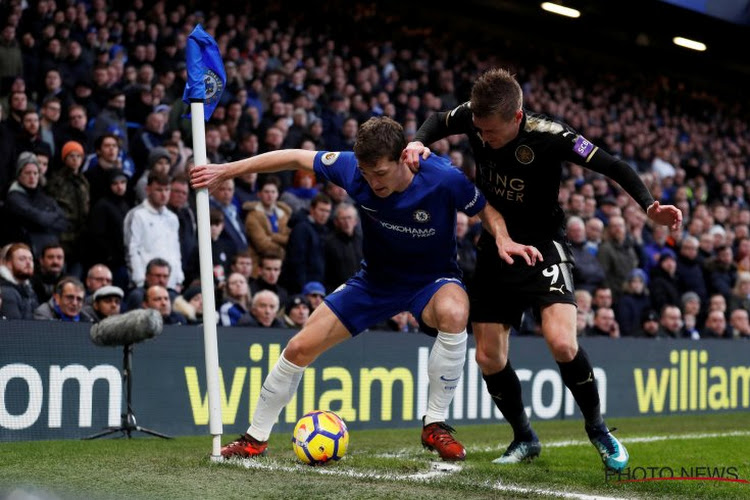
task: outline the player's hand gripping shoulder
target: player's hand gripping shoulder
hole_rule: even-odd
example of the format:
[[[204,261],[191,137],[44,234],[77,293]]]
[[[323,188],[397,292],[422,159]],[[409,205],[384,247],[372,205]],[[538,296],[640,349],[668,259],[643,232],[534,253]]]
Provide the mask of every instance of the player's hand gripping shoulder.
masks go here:
[[[678,230],[682,223],[682,213],[680,209],[672,205],[662,205],[657,201],[649,206],[646,213],[649,218],[655,222],[662,225],[668,226],[673,230]]]
[[[415,174],[419,169],[419,163],[420,155],[423,159],[427,159],[430,156],[431,152],[421,141],[415,141],[407,144],[401,155],[401,162],[405,164]]]
[[[190,179],[192,184],[195,189],[203,188],[207,188],[212,191],[223,181],[222,172],[226,169],[226,165],[220,164],[204,164],[206,165],[194,166],[190,171]]]

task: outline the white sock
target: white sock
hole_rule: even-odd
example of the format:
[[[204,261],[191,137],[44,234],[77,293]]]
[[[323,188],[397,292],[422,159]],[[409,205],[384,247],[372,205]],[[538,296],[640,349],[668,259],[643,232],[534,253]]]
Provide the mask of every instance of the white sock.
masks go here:
[[[252,424],[246,432],[259,441],[268,441],[272,428],[284,406],[288,403],[296,392],[306,367],[300,367],[288,361],[284,356],[283,352],[263,383],[257,405],[252,418]]]
[[[425,425],[435,422],[441,422],[445,421],[449,406],[454,396],[456,387],[462,374],[466,356],[467,333],[465,329],[459,333],[448,333],[439,331],[435,342],[429,356],[428,365],[429,384],[427,409],[424,422]]]

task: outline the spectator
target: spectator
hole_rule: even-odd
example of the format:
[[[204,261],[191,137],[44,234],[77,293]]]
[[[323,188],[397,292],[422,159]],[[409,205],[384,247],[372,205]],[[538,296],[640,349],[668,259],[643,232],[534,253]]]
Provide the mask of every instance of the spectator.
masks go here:
[[[29,281],[34,273],[34,261],[30,247],[23,243],[15,243],[10,245],[6,253],[4,265],[0,266],[0,288],[3,299],[0,314],[8,319],[33,319],[34,310],[39,306],[37,297]]]
[[[122,288],[128,286],[130,279],[126,266],[124,236],[123,231],[125,218],[131,207],[126,198],[127,176],[120,170],[114,169],[107,172],[109,179],[107,185],[107,193],[94,204],[89,216],[88,249],[87,262],[101,262],[112,271],[114,284]]]
[[[97,137],[94,143],[95,153],[87,157],[83,170],[85,176],[89,182],[90,192],[90,201],[93,205],[101,198],[109,192],[110,186],[112,179],[111,171],[118,171],[124,173],[129,180],[133,173],[125,171],[123,167],[123,163],[120,157],[120,142],[117,136],[111,133],[107,133]]]
[[[259,182],[258,202],[249,202],[242,207],[247,213],[245,224],[245,230],[253,249],[262,255],[273,252],[284,258],[286,245],[289,239],[290,230],[287,225],[289,219],[292,213],[291,208],[285,203],[278,201],[280,180],[272,174]]]
[[[286,289],[278,283],[282,265],[282,260],[279,254],[271,253],[260,257],[259,265],[260,269],[258,277],[250,284],[250,290],[253,297],[260,291],[265,290],[270,290],[278,296],[280,303],[282,300],[285,304],[288,297],[288,293]],[[312,310],[316,307],[311,303]]]
[[[225,219],[222,211],[212,206],[209,211],[213,272],[214,286],[218,288],[224,284],[231,257],[233,256],[234,248],[229,242],[220,238],[225,226]],[[200,257],[199,248],[195,246],[191,255],[188,260],[186,279],[188,283],[200,278]]]
[[[616,321],[614,312],[611,308],[605,307],[600,307],[594,311],[593,325],[586,331],[586,336],[606,336],[612,338],[620,338],[620,333],[619,326]]]
[[[627,236],[624,219],[619,214],[609,218],[607,238],[599,247],[598,258],[605,275],[605,284],[612,290],[614,302],[617,302],[622,293],[623,286],[629,274],[638,264],[638,254],[635,247]]]
[[[55,136],[56,144],[56,151],[60,152],[64,144],[70,141],[76,142],[82,145],[87,156],[94,151],[92,139],[87,132],[86,126],[88,121],[88,113],[86,107],[79,104],[74,104],[68,109],[67,116],[67,122],[61,125],[58,132]]]
[[[34,311],[33,318],[39,320],[57,320],[65,322],[93,322],[94,318],[89,316],[83,309],[84,299],[84,285],[76,277],[64,277],[57,284],[52,297],[46,302],[38,306]]]
[[[120,314],[121,308],[121,304],[124,294],[123,290],[117,286],[106,285],[97,289],[93,294],[92,299],[92,303],[88,304],[83,307],[83,312],[92,318],[93,322],[97,323],[108,317]]]
[[[407,333],[419,332],[419,324],[409,311],[403,311],[390,318],[385,322],[375,326],[373,329],[387,331],[393,331]]]
[[[224,296],[225,298],[219,309],[219,324],[223,326],[236,326],[242,317],[248,316],[251,306],[251,296],[247,279],[241,274],[237,272],[233,272],[227,279]]]
[[[730,313],[730,330],[732,338],[737,339],[750,339],[750,323],[747,310],[743,309],[736,309]]]
[[[733,337],[731,333],[727,329],[726,319],[723,313],[719,311],[712,311],[708,313],[705,326],[699,338],[706,339],[732,339]]]
[[[309,318],[311,310],[308,301],[301,295],[292,295],[287,301],[282,318],[285,326],[292,329],[299,330],[303,327]]]
[[[708,292],[706,283],[704,276],[703,268],[697,257],[699,244],[698,239],[692,236],[686,236],[681,242],[677,259],[676,275],[678,279],[678,286],[681,294],[690,291],[697,293],[701,302],[704,303],[708,301]]]
[[[594,311],[599,308],[612,308],[614,303],[612,291],[609,287],[605,286],[598,286],[594,291],[592,298],[591,308],[593,312]]]
[[[84,150],[81,144],[73,141],[69,141],[63,145],[61,152],[63,166],[52,173],[46,188],[47,193],[56,200],[62,209],[68,222],[68,228],[60,236],[60,241],[65,251],[69,273],[77,275],[82,274],[82,237],[85,232],[90,210],[89,185],[88,181],[80,171],[84,156]]]
[[[166,148],[160,147],[154,147],[148,154],[146,161],[146,168],[139,177],[134,187],[135,199],[136,203],[142,202],[146,197],[146,188],[148,183],[148,179],[151,173],[157,173],[161,175],[169,177],[171,169],[171,157],[169,152]]]
[[[729,312],[741,308],[750,311],[750,272],[740,271],[737,275],[737,279],[733,288],[727,304]]]
[[[184,325],[188,324],[187,320],[183,315],[172,310],[172,303],[167,289],[163,286],[158,285],[148,286],[145,292],[142,305],[143,309],[153,309],[158,311],[162,317],[164,325]]]
[[[178,296],[178,292],[174,289],[168,288],[168,283],[170,282],[171,268],[170,264],[165,260],[160,258],[154,258],[146,265],[145,280],[143,286],[134,288],[128,293],[124,303],[123,312],[140,308],[144,299],[146,289],[152,286],[160,286],[166,288],[172,302]]]
[[[644,312],[646,313],[640,318],[640,327],[634,337],[647,338],[663,338],[663,333],[659,326],[659,315],[654,310],[650,309]]]
[[[279,309],[279,296],[270,290],[262,290],[253,296],[252,303],[249,315],[242,317],[238,323],[239,326],[246,326],[262,328],[284,328],[284,324],[277,316]]]
[[[680,338],[684,337],[683,323],[681,311],[677,305],[667,304],[661,308],[660,323],[660,336],[671,338]]]
[[[46,195],[39,187],[40,171],[36,156],[31,153],[25,152],[19,156],[16,167],[16,180],[9,189],[5,206],[5,220],[13,220],[18,233],[14,235],[13,240],[28,242],[34,254],[40,254],[45,245],[59,241],[60,234],[68,228],[68,223],[62,210],[55,200]]]
[[[584,220],[577,216],[570,216],[566,224],[566,236],[570,245],[572,254],[575,260],[575,265],[573,268],[573,276],[576,289],[582,289],[592,292],[605,281],[605,274],[601,264],[593,248],[586,241]]]
[[[642,316],[650,308],[650,299],[646,285],[646,274],[641,268],[635,268],[631,272],[625,285],[624,292],[617,304],[616,310],[617,312],[616,316],[622,336],[635,336],[640,326],[639,321]]]
[[[308,301],[310,303],[312,311],[313,311],[322,303],[326,293],[324,286],[320,282],[312,281],[305,284],[302,290],[302,293]]]
[[[192,325],[201,324],[203,316],[203,302],[201,289],[199,285],[193,285],[185,290],[182,295],[175,298],[173,307],[175,312],[183,315],[187,319],[187,324]]]
[[[224,241],[231,245],[232,249],[232,254],[246,250],[248,247],[248,242],[246,234],[239,215],[239,211],[234,202],[234,181],[230,179],[221,183],[213,192],[210,202],[211,206],[221,211],[224,216],[223,230],[220,237]]]
[[[604,230],[603,222],[599,218],[591,216],[593,217],[586,219],[585,228],[587,246],[594,255],[598,254],[599,247],[602,242],[602,238]]]
[[[236,254],[231,258],[230,271],[232,273],[238,273],[244,276],[249,284],[254,280],[253,275],[254,268],[253,264],[252,251],[248,250]]]
[[[167,286],[175,290],[180,287],[184,279],[180,250],[179,231],[179,222],[176,215],[166,208],[170,193],[169,177],[152,172],[149,178],[147,189],[147,198],[139,205],[130,210],[126,216],[124,224],[124,241],[126,248],[126,258],[130,272],[131,281],[137,286],[142,286],[145,278],[146,265],[150,260],[158,257],[167,261],[170,266],[170,274]]]
[[[674,251],[669,246],[667,242],[669,234],[669,229],[667,226],[655,225],[652,228],[651,241],[644,246],[644,252],[646,259],[643,268],[648,275],[657,265],[662,252],[667,249]],[[712,245],[714,241],[711,239]]]
[[[100,288],[107,286],[111,286],[113,282],[113,276],[111,271],[105,264],[95,264],[88,269],[86,276],[85,284],[86,288],[86,304],[90,306],[93,302],[93,294]]]
[[[51,156],[55,156],[56,140],[56,133],[62,109],[62,104],[59,98],[55,97],[49,97],[44,100],[41,107],[40,128],[40,139],[49,146]]]
[[[737,267],[733,260],[733,252],[731,246],[724,245],[717,248],[714,256],[707,259],[704,266],[707,276],[709,294],[720,293],[727,299],[731,296],[732,289],[737,279]]]
[[[127,124],[125,118],[126,94],[121,88],[113,87],[109,91],[106,107],[96,116],[93,127],[92,133],[94,137],[99,137],[106,133],[116,133],[122,140],[122,147],[125,152],[129,151]]]
[[[190,189],[189,188],[189,178],[184,174],[180,174],[171,179],[171,184],[170,197],[167,206],[177,217],[179,222],[179,230],[180,252],[183,257],[183,269],[187,276],[187,269],[188,259],[192,254],[197,245],[197,219],[192,207],[188,203]]]
[[[680,302],[680,295],[678,282],[676,276],[676,258],[673,252],[665,250],[660,257],[658,266],[652,272],[649,282],[649,291],[651,298],[652,308],[661,311],[664,305],[670,305],[679,306]]]
[[[294,213],[303,210],[309,210],[311,203],[319,193],[316,183],[315,174],[312,172],[301,170],[297,170],[294,174],[292,187],[284,191],[279,200],[289,205]]]
[[[35,266],[34,276],[29,280],[40,304],[49,300],[52,296],[59,281],[63,276],[63,272],[65,268],[66,255],[61,245],[57,243],[51,243],[44,246],[38,261],[39,266]]]
[[[306,282],[313,281],[325,281],[325,241],[328,234],[327,222],[331,212],[331,201],[326,194],[318,194],[312,201],[309,215],[299,220],[295,223],[290,222],[291,231],[287,245],[286,257],[282,269],[281,280],[287,290],[293,293],[299,293]]]
[[[338,204],[333,214],[334,229],[326,238],[324,247],[325,257],[325,287],[329,292],[334,290],[355,274],[359,269],[363,258],[362,237],[361,231],[358,230],[359,220],[357,209],[351,203],[343,202]],[[463,254],[459,246],[459,264],[470,265],[470,257],[462,258]],[[464,276],[465,283],[467,278]]]

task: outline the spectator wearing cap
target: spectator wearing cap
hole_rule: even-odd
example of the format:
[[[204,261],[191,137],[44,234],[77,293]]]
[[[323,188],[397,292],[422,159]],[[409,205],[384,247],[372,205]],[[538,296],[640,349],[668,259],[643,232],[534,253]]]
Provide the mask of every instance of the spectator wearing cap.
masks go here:
[[[121,310],[121,305],[124,294],[123,290],[116,286],[106,285],[97,289],[94,293],[92,299],[92,303],[84,306],[83,311],[87,314],[92,317],[94,322],[99,322],[108,317],[115,315],[120,314]]]
[[[60,235],[60,241],[65,251],[68,264],[68,272],[75,275],[82,275],[82,246],[84,242],[82,237],[86,230],[90,207],[90,189],[88,181],[81,171],[85,153],[82,145],[74,141],[69,141],[63,145],[61,155],[63,163],[62,168],[55,170],[50,176],[46,189],[47,193],[55,199],[62,209],[68,222],[68,229]]]
[[[642,338],[663,338],[663,334],[659,326],[659,316],[657,312],[648,308],[640,318],[640,327],[634,336]]]
[[[689,291],[695,292],[699,297],[701,303],[706,303],[708,299],[708,291],[704,275],[703,267],[698,259],[699,240],[695,237],[691,236],[687,236],[682,239],[679,249],[679,254],[677,260],[676,277],[677,275],[679,289],[681,293],[685,293]]]
[[[202,323],[203,317],[203,302],[201,289],[200,285],[192,285],[185,290],[181,295],[175,298],[173,306],[174,311],[181,314],[187,319],[187,323],[192,325]]]
[[[40,189],[39,184],[40,175],[39,166],[36,156],[29,152],[24,152],[19,157],[16,164],[16,179],[9,189],[4,210],[4,224],[12,220],[11,229],[16,229],[16,234],[12,234],[11,240],[29,242],[34,254],[38,256],[45,245],[58,241],[62,232],[68,228],[68,223],[63,211],[55,200],[51,198]]]
[[[327,195],[320,193],[312,200],[309,213],[294,223],[290,220],[291,230],[281,278],[283,284],[291,293],[299,293],[306,282],[313,281],[323,282],[325,278],[325,240],[329,231],[327,223],[331,213],[331,200]]]
[[[30,280],[34,273],[34,260],[30,247],[23,243],[13,243],[8,248],[4,260],[4,264],[0,266],[0,288],[3,300],[0,310],[0,315],[4,316],[9,319],[32,319],[35,310],[39,304],[37,297],[31,285]]]
[[[107,192],[92,207],[88,222],[87,245],[87,262],[100,262],[108,267],[112,272],[114,284],[123,288],[127,288],[129,281],[128,272],[125,266],[125,250],[123,230],[125,217],[132,206],[126,196],[128,178],[120,169],[113,169],[106,172],[107,178]]]
[[[65,322],[93,322],[95,318],[88,315],[83,309],[85,292],[83,283],[75,277],[68,276],[61,279],[57,284],[52,297],[46,302],[42,304],[35,309],[33,317],[38,320],[57,320]]]
[[[325,296],[326,292],[325,288],[322,283],[315,281],[307,282],[302,289],[302,293],[310,304],[312,312],[322,303]]]
[[[636,336],[639,326],[639,321],[643,314],[650,306],[650,298],[648,293],[646,273],[641,268],[636,268],[631,271],[625,284],[624,291],[620,299],[616,304],[616,318],[619,325],[622,336]]]
[[[246,326],[262,328],[284,328],[284,323],[277,317],[279,310],[279,297],[273,292],[269,290],[262,290],[253,296],[250,314],[241,318],[238,323],[238,326]]]
[[[612,289],[614,299],[616,303],[622,293],[623,286],[629,274],[638,264],[638,253],[632,241],[628,239],[624,219],[619,215],[609,216],[609,224],[607,228],[607,239],[600,245],[597,257],[605,274],[605,284]]]
[[[309,303],[305,297],[299,294],[292,296],[288,299],[284,309],[284,313],[282,318],[285,325],[288,328],[299,330],[305,325],[309,317],[311,311]]]
[[[660,256],[658,266],[652,270],[648,286],[651,299],[651,305],[654,310],[661,310],[666,305],[670,305],[678,307],[681,305],[681,295],[679,291],[679,285],[676,276],[676,257],[673,251],[669,250],[664,250]]]

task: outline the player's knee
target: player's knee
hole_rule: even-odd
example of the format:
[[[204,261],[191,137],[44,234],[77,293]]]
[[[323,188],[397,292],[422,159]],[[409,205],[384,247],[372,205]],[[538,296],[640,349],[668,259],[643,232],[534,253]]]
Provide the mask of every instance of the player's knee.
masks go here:
[[[308,366],[314,359],[314,354],[310,346],[305,344],[305,342],[300,340],[296,337],[293,337],[288,343],[284,350],[284,357],[290,362],[298,366]]]
[[[569,340],[565,338],[561,338],[548,341],[549,348],[555,360],[559,362],[568,362],[573,360],[578,350],[577,342]]]
[[[496,373],[504,369],[507,363],[507,356],[500,352],[488,352],[485,350],[477,348],[475,356],[476,361],[482,373]]]
[[[468,308],[465,302],[451,299],[447,299],[440,302],[436,307],[436,317],[438,329],[442,331],[459,332],[466,328],[468,320]]]

